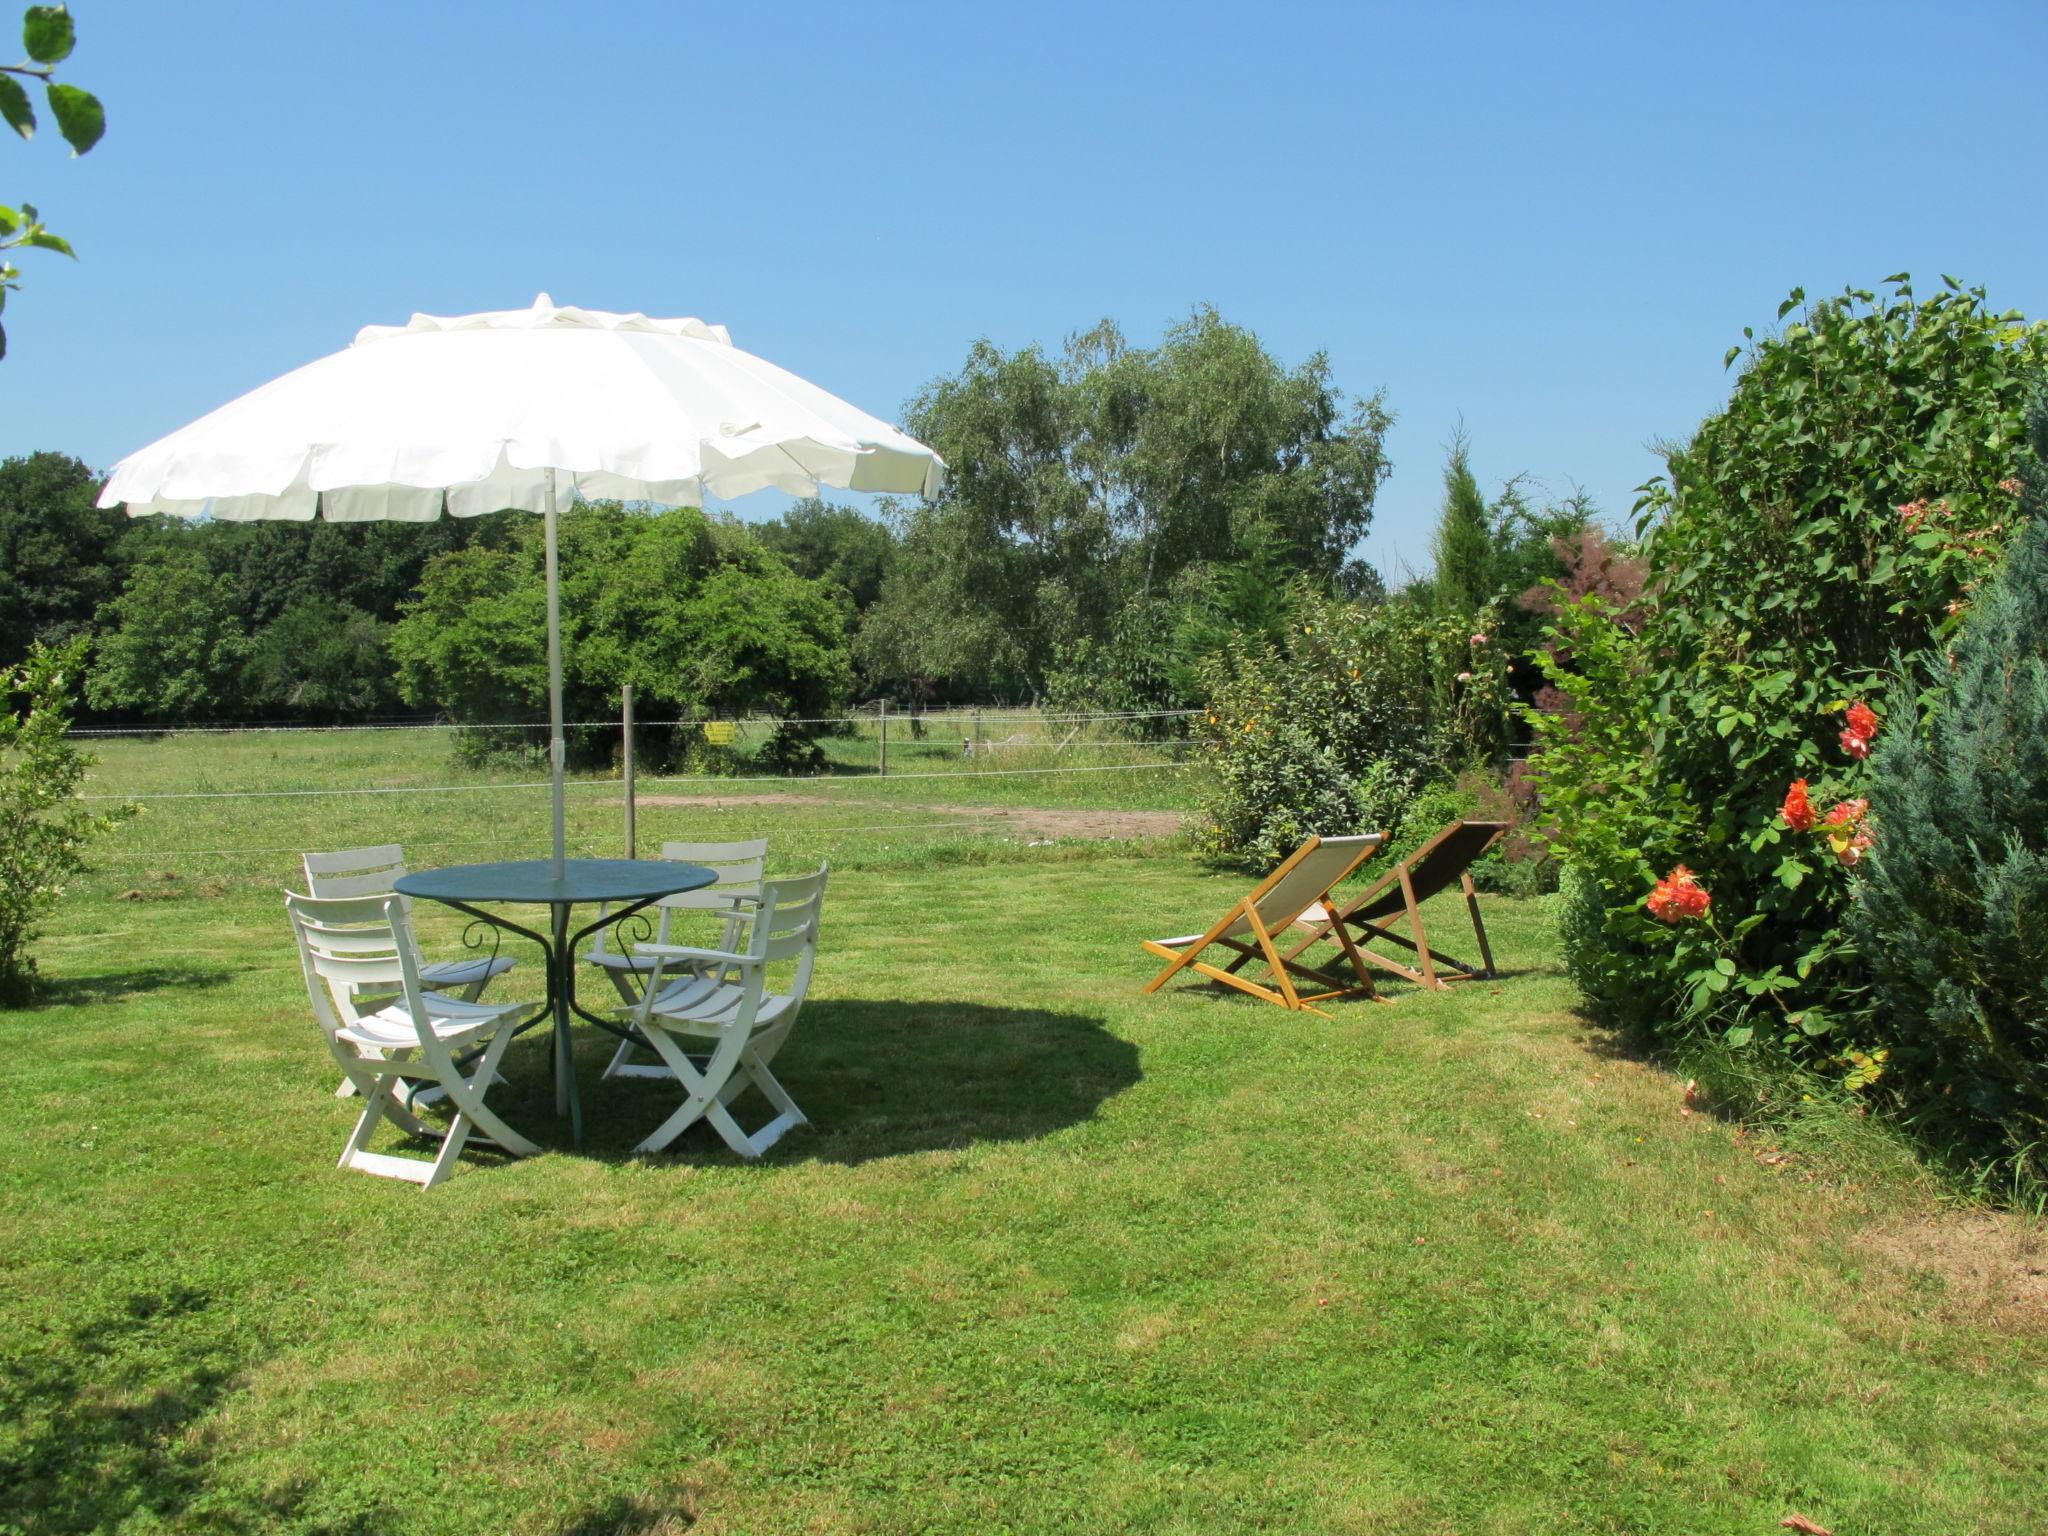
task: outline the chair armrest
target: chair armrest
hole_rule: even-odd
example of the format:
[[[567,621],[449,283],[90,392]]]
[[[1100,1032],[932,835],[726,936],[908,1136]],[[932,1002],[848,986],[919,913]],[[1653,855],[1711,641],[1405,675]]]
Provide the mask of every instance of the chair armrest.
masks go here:
[[[751,960],[751,956],[713,949],[654,943],[642,943],[635,946],[636,954],[660,959],[691,960],[743,966]]]

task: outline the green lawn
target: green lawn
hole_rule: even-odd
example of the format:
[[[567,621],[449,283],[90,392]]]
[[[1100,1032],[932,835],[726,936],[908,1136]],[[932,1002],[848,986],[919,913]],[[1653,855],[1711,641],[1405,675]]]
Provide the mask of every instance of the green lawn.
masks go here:
[[[518,812],[481,828],[475,802],[254,802],[191,824],[167,801],[120,834],[42,945],[48,1004],[0,1019],[0,1531],[646,1532],[1168,1531],[1769,1533],[1792,1510],[1847,1533],[2039,1532],[2048,1477],[2048,1338],[2037,1231],[1939,1205],[1935,1188],[1873,1132],[1779,1148],[1684,1106],[1681,1084],[1577,1020],[1544,903],[1486,902],[1504,980],[1313,1018],[1188,986],[1147,999],[1141,936],[1196,927],[1242,888],[1165,845],[1142,852],[835,831],[850,813],[802,804],[662,809],[655,835],[770,831],[781,868],[834,857],[818,989],[777,1069],[814,1122],[747,1166],[700,1128],[656,1161],[625,1155],[669,1104],[658,1084],[597,1084],[605,1043],[593,1033],[580,1056],[593,1147],[577,1156],[552,1116],[541,1042],[520,1041],[494,1102],[551,1150],[519,1164],[478,1154],[434,1193],[332,1169],[353,1118],[308,1014],[277,899],[288,855],[188,858],[173,849],[327,847],[424,826],[517,842],[545,829],[542,801],[511,790]],[[615,850],[616,809],[584,805],[578,834]]]

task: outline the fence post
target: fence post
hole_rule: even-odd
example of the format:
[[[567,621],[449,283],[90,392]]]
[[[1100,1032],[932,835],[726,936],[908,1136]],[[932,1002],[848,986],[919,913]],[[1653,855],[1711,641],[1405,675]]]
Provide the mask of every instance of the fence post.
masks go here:
[[[976,759],[976,768],[980,768],[980,760],[983,756],[982,727],[982,717],[980,709],[977,705],[973,717],[973,751],[971,755]]]
[[[633,695],[632,684],[622,684],[623,787],[626,858],[636,859],[636,819],[633,723]]]
[[[886,777],[888,772],[888,725],[887,702],[885,697],[879,701],[879,776]]]

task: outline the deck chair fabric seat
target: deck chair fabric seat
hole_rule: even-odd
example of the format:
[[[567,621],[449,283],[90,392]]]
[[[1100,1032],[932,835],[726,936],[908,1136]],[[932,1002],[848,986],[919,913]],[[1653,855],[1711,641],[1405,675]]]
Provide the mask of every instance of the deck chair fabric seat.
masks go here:
[[[1384,843],[1384,833],[1330,838],[1311,837],[1205,932],[1144,941],[1143,948],[1169,962],[1143,989],[1152,994],[1183,969],[1286,1008],[1328,1016],[1311,1004],[1349,996],[1377,997],[1373,982],[1363,958],[1348,954],[1348,940],[1339,935],[1355,978],[1352,982],[1279,953],[1276,940],[1311,909],[1326,910],[1333,889],[1350,875]],[[1264,961],[1270,985],[1253,980],[1239,973],[1253,961]],[[1234,956],[1222,967],[1201,959],[1205,952],[1219,946]],[[1296,976],[1314,983],[1323,990],[1305,993],[1295,986]]]
[[[1472,865],[1511,830],[1509,822],[1461,820],[1446,825],[1366,891],[1347,904],[1303,912],[1294,925],[1309,932],[1286,953],[1291,962],[1325,939],[1335,937],[1349,953],[1353,945],[1368,963],[1429,989],[1440,989],[1453,980],[1489,979],[1497,975],[1470,871]],[[1480,966],[1474,967],[1430,946],[1419,907],[1453,885],[1462,888],[1480,954]],[[1377,953],[1369,946],[1383,941],[1413,953],[1413,965]],[[1398,933],[1391,924],[1405,914],[1409,935]]]

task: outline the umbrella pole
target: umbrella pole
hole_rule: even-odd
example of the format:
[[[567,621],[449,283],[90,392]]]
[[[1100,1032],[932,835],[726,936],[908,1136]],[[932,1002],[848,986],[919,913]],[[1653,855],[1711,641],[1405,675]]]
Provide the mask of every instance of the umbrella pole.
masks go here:
[[[562,659],[557,541],[558,514],[555,469],[548,467],[545,480],[544,528],[550,723],[550,748],[552,803],[552,851],[555,879],[562,880],[565,874],[565,750],[563,716]]]

